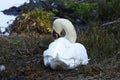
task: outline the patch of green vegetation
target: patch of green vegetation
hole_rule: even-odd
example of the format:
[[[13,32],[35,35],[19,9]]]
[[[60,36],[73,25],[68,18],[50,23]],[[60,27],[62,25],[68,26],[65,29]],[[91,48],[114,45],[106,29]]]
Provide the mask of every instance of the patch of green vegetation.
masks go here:
[[[29,34],[33,36],[37,36],[44,33],[50,33],[51,31],[52,25],[51,21],[53,20],[51,20],[54,15],[52,12],[46,11],[42,8],[37,8],[27,13],[24,13],[17,17],[14,23],[10,26],[11,32],[15,33],[14,32],[21,34],[26,33],[24,34]]]
[[[37,8],[32,11],[28,13],[28,14],[32,16],[32,19],[34,19],[38,21],[40,26],[43,28],[43,32],[50,32],[51,30],[51,26],[52,28],[51,23],[51,19],[54,15],[52,12],[48,11],[44,11],[43,8]]]
[[[73,13],[72,12],[72,16],[76,16],[75,15],[80,19],[86,22],[86,23],[90,21],[90,20],[94,21],[92,20],[96,19],[96,15],[97,17],[95,9],[96,8],[96,4],[94,3],[90,3],[80,2],[82,3],[77,2],[75,3],[73,5],[73,3],[67,8],[72,9]]]

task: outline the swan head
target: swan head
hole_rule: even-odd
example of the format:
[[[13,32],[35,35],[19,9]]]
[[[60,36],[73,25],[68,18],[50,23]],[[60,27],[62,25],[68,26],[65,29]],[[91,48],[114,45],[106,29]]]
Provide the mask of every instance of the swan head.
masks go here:
[[[60,37],[63,30],[65,31],[65,36],[64,37],[69,40],[69,41],[74,43],[76,41],[77,35],[73,25],[68,19],[58,18],[60,19],[56,19],[53,23],[53,32],[52,33],[54,38],[56,39]]]
[[[52,34],[53,38],[57,39],[58,38],[61,36],[54,30],[53,30]]]

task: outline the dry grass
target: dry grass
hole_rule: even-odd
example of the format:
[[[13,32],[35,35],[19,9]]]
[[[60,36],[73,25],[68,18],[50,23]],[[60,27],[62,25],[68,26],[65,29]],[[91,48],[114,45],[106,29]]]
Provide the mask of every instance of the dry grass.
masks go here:
[[[51,35],[42,35],[35,37],[34,37],[30,35],[21,34],[21,35],[12,34],[12,36],[6,37],[0,37],[0,66],[1,64],[5,65],[6,69],[5,71],[0,72],[0,79],[3,80],[78,80],[82,79],[86,80],[107,79],[115,79],[115,80],[120,78],[120,71],[119,67],[120,65],[120,61],[119,59],[120,53],[118,49],[120,49],[118,45],[115,45],[118,43],[119,39],[115,38],[115,37],[111,32],[104,30],[102,32],[100,28],[98,31],[98,28],[93,28],[92,30],[88,30],[80,34],[78,34],[78,42],[79,42],[83,43],[86,47],[88,51],[89,56],[91,59],[90,63],[86,66],[80,66],[75,70],[62,71],[60,70],[58,71],[47,68],[43,65],[43,52],[48,46],[52,39]],[[105,50],[110,50],[109,53],[111,50],[111,48],[113,52],[111,52],[111,54],[114,53],[114,56],[109,58],[104,56],[108,55],[109,54],[103,55],[101,55],[101,53],[109,52]],[[100,60],[101,58],[102,60],[102,62],[100,62]],[[102,59],[104,58],[106,58],[106,59]],[[114,51],[115,49],[115,53]]]
[[[43,50],[45,50],[50,42],[50,38],[51,39],[49,35],[44,36],[44,39],[43,36],[39,37],[40,38],[30,37],[26,37],[22,35],[23,36],[13,35],[15,36],[4,37],[0,37],[0,64],[2,64],[6,66],[6,71],[1,74],[0,77],[1,79],[1,77],[6,78],[11,78],[17,76],[16,74],[19,74],[19,72],[26,71],[26,69],[32,68],[32,67],[36,69],[37,68],[38,70],[38,72],[42,65],[43,68],[43,60],[42,62],[43,55],[42,57]],[[45,42],[45,39],[47,43],[43,43]]]
[[[91,58],[96,60],[97,61],[101,61],[105,59],[106,58],[108,58],[115,55],[117,51],[118,52],[120,48],[119,44],[120,46],[120,38],[119,40],[120,35],[119,28],[120,26],[114,26],[113,26],[111,27],[96,27],[90,28],[83,32],[84,31],[79,32],[78,35],[78,42],[82,43],[86,46],[88,53],[88,54]],[[115,28],[117,29],[113,29],[111,28],[113,27],[113,28],[117,27]]]

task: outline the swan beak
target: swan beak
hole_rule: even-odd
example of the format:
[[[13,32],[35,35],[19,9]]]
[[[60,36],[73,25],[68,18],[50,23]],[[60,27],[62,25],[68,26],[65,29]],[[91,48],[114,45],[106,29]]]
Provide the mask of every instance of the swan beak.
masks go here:
[[[53,30],[52,34],[55,39],[59,38],[60,37],[58,33],[54,30]]]

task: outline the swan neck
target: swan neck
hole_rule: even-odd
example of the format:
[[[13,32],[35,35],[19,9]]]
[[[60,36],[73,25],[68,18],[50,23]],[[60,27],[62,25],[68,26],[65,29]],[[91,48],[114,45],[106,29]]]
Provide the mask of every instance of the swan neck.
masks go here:
[[[74,28],[75,27],[70,27],[72,28],[66,27],[68,28],[64,28],[64,29],[66,33],[65,38],[69,40],[69,41],[73,43],[76,42],[77,36],[76,32]]]
[[[53,28],[60,36],[63,29],[65,32],[65,36],[64,37],[69,40],[69,41],[73,43],[76,42],[77,35],[74,27],[72,23],[73,22],[68,21],[70,20],[59,18],[61,19],[56,19],[53,24]]]

